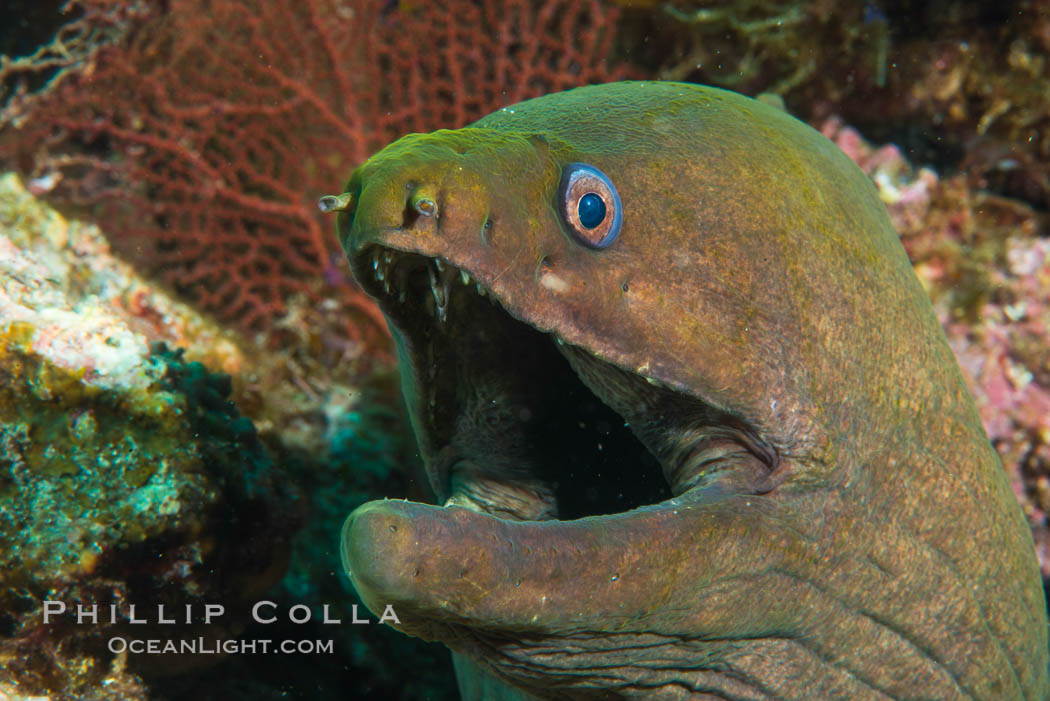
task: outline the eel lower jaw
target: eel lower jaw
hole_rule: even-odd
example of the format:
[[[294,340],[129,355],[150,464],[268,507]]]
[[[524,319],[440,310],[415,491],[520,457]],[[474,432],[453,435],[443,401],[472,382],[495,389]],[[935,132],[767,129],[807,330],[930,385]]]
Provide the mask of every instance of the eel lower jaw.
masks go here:
[[[732,586],[733,566],[719,542],[739,530],[739,536],[764,542],[759,530],[752,533],[733,522],[750,509],[765,510],[771,505],[737,496],[713,507],[698,495],[689,493],[627,512],[570,520],[525,521],[502,518],[456,504],[437,506],[396,499],[370,502],[353,511],[344,523],[341,539],[342,564],[364,604],[377,614],[390,605],[400,620],[393,626],[406,633],[468,652],[472,640],[503,641],[530,639],[542,649],[543,639],[556,637],[656,631],[665,623],[652,618],[655,604],[671,594],[667,582],[680,584],[675,600],[691,596],[689,584],[672,573],[689,569],[698,552],[711,559],[705,574],[713,582],[724,576]],[[671,615],[685,603],[667,604]]]

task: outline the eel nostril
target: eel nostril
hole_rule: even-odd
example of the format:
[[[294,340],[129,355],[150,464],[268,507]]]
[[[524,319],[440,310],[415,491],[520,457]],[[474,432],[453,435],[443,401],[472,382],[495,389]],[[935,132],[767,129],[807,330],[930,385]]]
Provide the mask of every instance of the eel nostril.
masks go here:
[[[427,218],[435,217],[438,213],[437,196],[425,187],[421,187],[414,181],[410,181],[405,185],[409,192],[405,210],[404,210],[402,227],[409,228],[415,224],[420,216]]]
[[[437,210],[436,202],[428,198],[422,198],[415,201],[413,204],[414,209],[421,215],[425,217],[430,217],[434,216]]]
[[[324,213],[352,211],[356,205],[356,195],[352,192],[345,192],[339,195],[327,195],[320,198],[317,203],[320,211]]]
[[[428,218],[436,215],[437,211],[436,197],[424,189],[414,189],[409,196],[409,206],[420,215]]]

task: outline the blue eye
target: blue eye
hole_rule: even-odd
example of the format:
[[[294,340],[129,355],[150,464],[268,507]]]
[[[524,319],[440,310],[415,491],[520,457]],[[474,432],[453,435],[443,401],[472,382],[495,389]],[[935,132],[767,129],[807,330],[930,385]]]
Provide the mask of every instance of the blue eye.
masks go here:
[[[583,163],[571,163],[564,169],[559,190],[559,211],[568,230],[579,243],[590,248],[601,249],[613,243],[620,231],[622,220],[622,206],[617,192],[610,179],[598,169]]]
[[[605,218],[606,214],[606,207],[600,196],[592,192],[586,194],[580,199],[578,207],[578,214],[580,222],[586,229],[592,229],[600,225]]]

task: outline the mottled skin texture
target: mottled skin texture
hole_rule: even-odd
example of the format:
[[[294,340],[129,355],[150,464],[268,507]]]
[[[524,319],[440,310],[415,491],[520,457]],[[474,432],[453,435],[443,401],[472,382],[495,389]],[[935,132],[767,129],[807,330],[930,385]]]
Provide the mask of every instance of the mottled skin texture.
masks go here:
[[[465,676],[524,689],[538,698],[1048,698],[1047,615],[1030,534],[924,292],[870,183],[846,156],[822,136],[770,106],[728,92],[677,83],[621,83],[543,97],[491,115],[467,129],[406,136],[372,158],[354,173],[347,187],[353,201],[339,217],[343,242],[357,277],[378,297],[398,340],[407,399],[422,453],[440,499],[473,489],[487,476],[497,497],[473,499],[473,509],[373,501],[352,513],[344,529],[344,559],[355,586],[372,609],[393,604],[407,633],[441,641],[460,654]],[[503,361],[522,345],[495,317],[509,315],[565,342],[561,351],[594,394],[623,417],[658,462],[675,497],[623,513],[553,521],[558,504],[544,489],[559,442],[539,440],[508,418],[479,440],[467,389],[487,398],[480,405],[531,408],[523,417],[559,401],[534,350]],[[606,251],[585,250],[564,230],[554,200],[562,168],[574,160],[598,167],[610,176],[623,200],[623,233]],[[503,308],[455,295],[443,324],[425,309],[426,290],[409,286],[406,303],[381,294],[370,263],[379,249],[420,253],[468,272]],[[438,216],[416,216],[411,204],[424,196],[436,203]],[[526,495],[500,513],[500,493]],[[529,505],[551,505],[552,513],[530,517]]]

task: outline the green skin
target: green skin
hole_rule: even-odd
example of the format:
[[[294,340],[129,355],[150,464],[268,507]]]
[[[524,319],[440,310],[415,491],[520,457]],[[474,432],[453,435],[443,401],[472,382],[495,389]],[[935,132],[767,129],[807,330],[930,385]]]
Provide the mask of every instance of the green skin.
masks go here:
[[[467,129],[404,136],[354,171],[340,205],[339,233],[358,280],[378,299],[398,342],[405,391],[424,462],[444,507],[394,500],[367,503],[349,516],[343,532],[344,565],[365,603],[376,613],[392,604],[406,633],[444,642],[457,653],[461,685],[467,698],[923,698],[1050,699],[1046,606],[1030,533],[936,318],[869,179],[828,140],[776,108],[726,91],[674,83],[619,83],[549,95],[490,115]],[[540,440],[513,416],[553,415],[563,381],[540,350],[515,351],[543,333],[562,340],[561,355],[596,397],[620,414],[661,467],[673,498],[621,513],[555,521],[559,439]],[[609,174],[623,202],[623,232],[607,250],[581,247],[560,219],[556,203],[562,169],[583,161]],[[418,268],[385,295],[372,267],[376,251],[410,252],[468,272],[500,306],[453,287],[446,322],[437,321]],[[437,214],[417,217],[414,207],[427,199]],[[496,407],[489,424],[477,419],[479,406]]]

